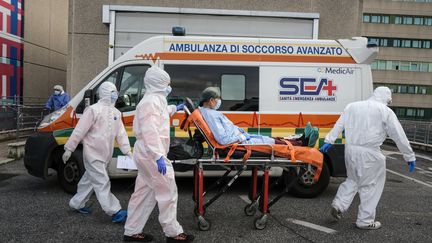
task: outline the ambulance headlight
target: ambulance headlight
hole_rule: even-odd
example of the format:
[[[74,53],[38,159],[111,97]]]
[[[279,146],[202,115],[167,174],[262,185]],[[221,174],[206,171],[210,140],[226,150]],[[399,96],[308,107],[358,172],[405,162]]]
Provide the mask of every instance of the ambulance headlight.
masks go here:
[[[45,116],[40,123],[38,127],[39,128],[43,128],[49,125],[54,121],[56,120],[66,111],[67,107],[68,106],[64,106],[64,107]]]

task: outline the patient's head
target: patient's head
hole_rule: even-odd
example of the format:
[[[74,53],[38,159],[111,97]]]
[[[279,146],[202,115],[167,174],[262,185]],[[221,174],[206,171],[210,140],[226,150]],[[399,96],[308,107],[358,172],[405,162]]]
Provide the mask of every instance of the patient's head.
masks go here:
[[[218,87],[208,87],[201,93],[200,106],[207,108],[213,109],[217,109],[216,110],[220,107],[221,103],[221,99],[220,90]]]

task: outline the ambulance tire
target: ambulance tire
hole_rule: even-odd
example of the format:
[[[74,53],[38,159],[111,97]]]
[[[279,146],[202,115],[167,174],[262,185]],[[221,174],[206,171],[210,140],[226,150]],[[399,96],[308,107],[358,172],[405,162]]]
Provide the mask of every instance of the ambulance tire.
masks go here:
[[[77,191],[77,187],[78,183],[85,171],[83,163],[83,153],[81,149],[76,149],[72,154],[70,158],[65,165],[61,158],[59,159],[58,168],[57,174],[58,180],[63,190],[70,194],[75,194]]]
[[[314,198],[320,195],[328,187],[330,180],[330,172],[328,166],[324,162],[320,178],[317,182],[311,185],[307,185],[303,183],[301,178],[299,178],[289,191],[290,194],[296,197],[301,198]],[[288,172],[284,171],[284,174],[281,176],[289,176],[288,181],[289,181],[296,177],[295,171],[293,170],[292,170]]]

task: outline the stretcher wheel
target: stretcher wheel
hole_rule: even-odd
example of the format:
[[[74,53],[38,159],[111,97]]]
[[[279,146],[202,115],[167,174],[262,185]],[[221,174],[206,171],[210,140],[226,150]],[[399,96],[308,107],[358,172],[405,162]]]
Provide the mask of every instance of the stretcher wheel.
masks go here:
[[[256,208],[254,203],[253,203],[246,205],[244,208],[244,213],[248,216],[252,216],[256,213],[257,209],[258,208]]]
[[[209,221],[205,219],[203,218],[205,217],[199,216],[198,217],[198,226],[199,230],[204,231],[208,231],[210,229],[211,225],[210,221]]]
[[[267,222],[267,215],[263,215],[262,217],[258,218],[255,219],[254,224],[255,228],[259,230],[263,230],[266,226]]]

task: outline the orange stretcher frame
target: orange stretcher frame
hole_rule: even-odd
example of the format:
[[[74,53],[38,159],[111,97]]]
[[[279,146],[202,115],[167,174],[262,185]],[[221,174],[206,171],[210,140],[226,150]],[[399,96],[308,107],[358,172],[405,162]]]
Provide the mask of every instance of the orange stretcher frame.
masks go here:
[[[244,208],[246,215],[250,216],[254,215],[257,209],[261,210],[262,216],[254,221],[254,224],[257,229],[265,229],[268,218],[269,208],[281,198],[285,193],[279,195],[270,201],[268,196],[269,190],[272,186],[269,186],[269,175],[270,167],[281,167],[285,169],[289,167],[307,167],[313,166],[315,170],[315,174],[313,178],[315,182],[319,180],[323,164],[323,154],[314,148],[294,146],[286,140],[286,145],[282,144],[243,144],[235,143],[228,145],[222,145],[217,142],[207,124],[203,118],[199,109],[195,109],[192,102],[186,98],[185,112],[186,116],[185,122],[180,127],[188,132],[192,123],[201,133],[204,137],[212,153],[212,158],[208,159],[197,159],[194,169],[194,183],[193,198],[195,202],[195,214],[198,220],[198,228],[201,230],[209,230],[210,226],[210,222],[204,218],[205,210],[211,204],[228,189],[235,180],[246,170],[248,165],[252,167],[251,189],[250,196],[252,202]],[[222,177],[204,192],[204,172],[203,165],[213,165],[232,166]],[[241,167],[232,179],[220,188],[218,194],[204,204],[204,197],[210,189],[214,189],[215,185],[220,185],[221,183],[236,166]],[[263,183],[261,193],[257,193],[258,171],[259,166],[263,168]],[[245,155],[240,159],[233,159],[232,156],[235,151],[240,151]],[[220,159],[218,153],[221,150],[230,150],[224,159]],[[297,181],[292,179],[288,186],[287,182],[285,192]],[[253,152],[259,152],[261,155],[255,158],[251,156]],[[280,183],[283,178],[281,177],[275,184]],[[269,156],[262,157],[262,153]],[[299,173],[296,177],[300,177]]]

